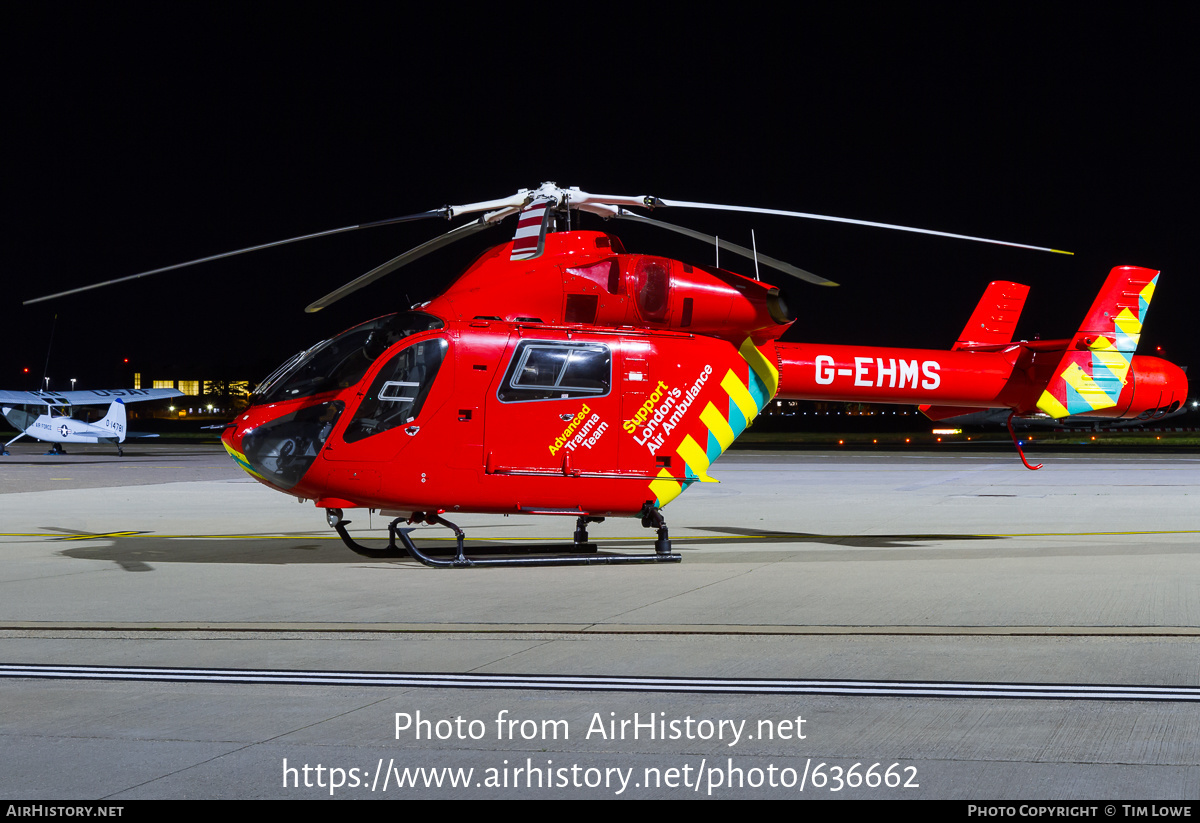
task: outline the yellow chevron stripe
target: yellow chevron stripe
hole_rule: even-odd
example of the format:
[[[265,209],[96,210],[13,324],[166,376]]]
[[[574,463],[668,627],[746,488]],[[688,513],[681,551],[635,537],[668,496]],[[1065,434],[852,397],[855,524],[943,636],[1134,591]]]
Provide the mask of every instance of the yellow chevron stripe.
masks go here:
[[[670,472],[664,468],[659,473],[658,478],[649,484],[650,491],[656,496],[660,508],[666,505],[681,493],[683,488],[681,483],[671,478]]]
[[[747,422],[752,421],[757,415],[759,411],[748,389],[737,376],[731,368],[722,380],[721,385],[741,411]]]
[[[1155,289],[1156,284],[1153,278],[1143,289],[1140,293],[1140,297],[1147,303],[1151,303]]]
[[[768,395],[768,400],[774,397],[778,390],[779,378],[779,373],[776,367],[753,343],[748,337],[739,348],[739,353],[748,363],[766,387]]]
[[[725,416],[719,411],[713,403],[709,402],[700,415],[700,420],[706,425],[710,432],[717,440],[723,453],[735,440],[735,436]]]
[[[677,450],[677,454],[681,457],[697,476],[701,482],[718,482],[706,473],[710,465],[706,452],[690,435],[687,434]]]

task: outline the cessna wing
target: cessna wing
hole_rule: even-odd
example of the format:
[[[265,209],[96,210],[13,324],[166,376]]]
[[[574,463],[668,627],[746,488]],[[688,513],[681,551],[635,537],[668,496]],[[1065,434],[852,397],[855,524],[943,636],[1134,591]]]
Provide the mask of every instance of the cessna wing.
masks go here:
[[[107,405],[119,397],[126,404],[136,402],[165,399],[183,396],[182,392],[176,389],[114,389],[112,390],[78,390],[57,392],[53,391],[22,391],[0,390],[0,403],[16,405],[69,406]]]

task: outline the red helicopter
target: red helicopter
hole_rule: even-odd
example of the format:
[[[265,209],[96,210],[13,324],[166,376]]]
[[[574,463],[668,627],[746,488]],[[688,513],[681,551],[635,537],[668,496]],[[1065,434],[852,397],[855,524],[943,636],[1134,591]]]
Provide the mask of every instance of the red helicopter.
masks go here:
[[[307,307],[314,312],[431,251],[518,214],[514,239],[485,252],[439,297],[411,309],[370,320],[292,357],[258,385],[250,407],[226,429],[221,440],[232,458],[263,484],[326,509],[328,521],[350,549],[370,557],[409,555],[430,566],[526,565],[676,562],[661,509],[695,482],[714,482],[709,467],[775,398],[916,404],[935,421],[980,409],[1009,408],[1009,432],[1013,416],[1132,418],[1172,413],[1187,399],[1187,375],[1170,361],[1134,354],[1159,273],[1132,266],[1114,267],[1076,335],[1064,340],[1011,340],[1029,287],[1001,280],[990,284],[955,345],[948,351],[778,342],[793,320],[777,287],[718,268],[625,251],[616,235],[572,228],[572,210],[645,223],[682,233],[811,283],[836,284],[750,249],[629,211],[633,208],[711,208],[846,222],[1049,251],[1054,249],[827,216],[630,196],[597,195],[548,183],[503,199],[443,208],[238,250],[101,283],[90,288],[304,239],[431,217],[482,216],[399,256]],[[441,516],[448,511],[576,517],[575,554],[468,558],[461,529]],[[588,526],[609,517],[636,517],[658,533],[653,554],[600,554],[588,540]],[[387,549],[370,549],[351,539],[343,513],[357,507],[394,514]],[[417,548],[401,522],[444,525],[458,537],[454,558],[436,558]]]

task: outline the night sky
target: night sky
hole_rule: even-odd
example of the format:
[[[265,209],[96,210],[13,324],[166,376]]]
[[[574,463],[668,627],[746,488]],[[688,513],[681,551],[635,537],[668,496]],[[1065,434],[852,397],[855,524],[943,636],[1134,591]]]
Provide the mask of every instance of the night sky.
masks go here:
[[[375,229],[235,258],[31,307],[23,299],[254,244],[458,203],[497,198],[548,180],[593,191],[807,211],[1074,250],[1072,257],[818,222],[679,210],[654,215],[749,246],[752,227],[761,251],[842,283],[834,290],[763,276],[785,288],[799,319],[785,340],[948,348],[991,279],[1012,279],[1033,287],[1017,336],[1065,337],[1074,332],[1111,266],[1130,263],[1164,270],[1140,347],[1185,365],[1200,364],[1195,322],[1197,297],[1195,62],[1190,19],[1167,8],[1106,13],[1091,5],[940,7],[849,3],[745,18],[730,5],[719,16],[675,18],[616,5],[542,7],[537,17],[514,17],[509,3],[482,17],[464,7],[406,15],[401,6],[316,12],[283,3],[260,9],[207,5],[8,4],[3,14],[7,220],[0,388],[24,389],[39,383],[56,314],[50,387],[110,388],[143,377],[259,379],[293,352],[366,319],[435,296],[484,248],[510,239],[513,221],[423,260],[317,315],[303,314],[304,305],[391,257],[451,228],[440,220]],[[674,235],[622,224],[609,226],[633,250],[711,264],[712,248]],[[727,267],[751,275],[751,266],[722,257]]]

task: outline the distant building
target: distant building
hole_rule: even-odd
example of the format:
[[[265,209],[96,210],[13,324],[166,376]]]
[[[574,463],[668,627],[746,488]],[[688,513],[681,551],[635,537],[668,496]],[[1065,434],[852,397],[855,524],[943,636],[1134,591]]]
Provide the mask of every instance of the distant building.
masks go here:
[[[145,381],[141,372],[133,374],[134,389],[140,389],[146,381],[154,388],[176,388],[186,396],[177,399],[170,406],[146,411],[153,416],[182,417],[192,415],[212,415],[226,417],[243,409],[248,405],[251,389],[250,382],[245,380],[155,379]]]

